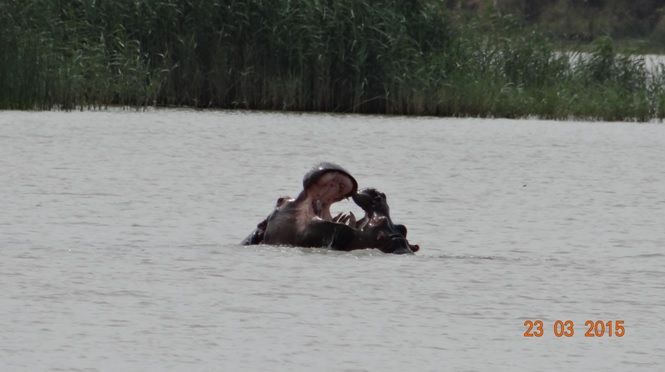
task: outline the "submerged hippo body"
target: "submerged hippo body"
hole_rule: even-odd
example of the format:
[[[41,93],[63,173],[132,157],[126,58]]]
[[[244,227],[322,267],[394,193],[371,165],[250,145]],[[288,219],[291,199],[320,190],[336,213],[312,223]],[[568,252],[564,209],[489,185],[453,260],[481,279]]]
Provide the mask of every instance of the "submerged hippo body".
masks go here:
[[[274,209],[241,244],[247,245],[256,244],[286,245],[304,247],[320,247],[348,251],[358,249],[377,248],[387,253],[412,253],[404,234],[400,234],[390,220],[388,213],[368,220],[362,229],[356,228],[356,223],[339,223],[339,218],[333,219],[330,212],[330,205],[349,197],[353,197],[355,202],[358,186],[356,180],[340,166],[330,163],[320,163],[306,174],[303,180],[303,191],[294,199],[287,197],[279,198]]]

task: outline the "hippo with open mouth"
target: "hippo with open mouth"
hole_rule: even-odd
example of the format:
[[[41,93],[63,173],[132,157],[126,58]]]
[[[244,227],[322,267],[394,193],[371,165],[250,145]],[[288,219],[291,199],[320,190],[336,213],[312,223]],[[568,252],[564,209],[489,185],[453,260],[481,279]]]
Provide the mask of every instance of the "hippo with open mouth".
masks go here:
[[[390,219],[384,193],[382,202],[369,202],[369,191],[358,195],[358,182],[344,169],[336,164],[323,162],[317,165],[304,176],[303,183],[303,190],[296,198],[282,197],[278,199],[274,209],[241,244],[246,245],[258,244],[285,245],[304,247],[322,247],[338,250],[348,251],[357,249],[376,248],[386,253],[412,253],[418,250],[418,245],[410,245],[406,239],[406,228],[402,225],[394,225]],[[330,214],[330,205],[350,196],[366,213],[364,219],[356,222],[352,215],[338,215],[335,219]]]

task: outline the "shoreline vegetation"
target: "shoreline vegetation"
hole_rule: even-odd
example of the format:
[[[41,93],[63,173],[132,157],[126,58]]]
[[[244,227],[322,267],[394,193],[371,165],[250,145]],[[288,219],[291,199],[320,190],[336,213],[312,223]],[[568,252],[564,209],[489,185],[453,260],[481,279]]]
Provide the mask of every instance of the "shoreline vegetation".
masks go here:
[[[6,0],[0,3],[0,109],[47,110],[53,109],[102,108],[109,106],[154,106],[472,117],[568,119],[615,121],[648,121],[665,118],[665,64],[647,65],[639,55],[618,53],[615,42],[608,37],[597,38],[585,52],[561,51],[547,34],[526,26],[519,18],[492,9],[462,18],[442,1],[381,1],[208,0]]]

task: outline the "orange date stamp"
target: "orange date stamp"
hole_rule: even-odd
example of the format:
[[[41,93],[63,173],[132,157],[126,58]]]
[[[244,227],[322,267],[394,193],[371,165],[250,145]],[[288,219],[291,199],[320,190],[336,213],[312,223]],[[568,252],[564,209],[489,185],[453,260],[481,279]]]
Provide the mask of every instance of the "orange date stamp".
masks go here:
[[[624,320],[610,320],[605,322],[601,320],[587,320],[585,323],[586,331],[583,337],[623,337],[625,334]],[[575,333],[575,325],[573,321],[569,320],[556,320],[553,324],[553,332],[556,337],[572,337]],[[545,326],[542,320],[526,320],[523,326],[527,328],[524,333],[524,337],[542,337],[545,333]]]

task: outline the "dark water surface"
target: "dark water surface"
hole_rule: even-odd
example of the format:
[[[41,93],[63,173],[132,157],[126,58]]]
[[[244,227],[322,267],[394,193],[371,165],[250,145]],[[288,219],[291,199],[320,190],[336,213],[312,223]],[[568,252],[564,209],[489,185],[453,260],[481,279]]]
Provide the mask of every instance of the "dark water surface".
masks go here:
[[[117,371],[175,370],[422,371],[457,370],[662,370],[665,359],[665,191],[665,125],[642,124],[381,117],[159,110],[146,112],[0,112],[0,247],[5,257],[0,263],[0,371],[84,370]],[[313,162],[329,160],[346,167],[363,187],[374,186],[387,194],[394,220],[408,226],[410,240],[422,247],[416,256],[393,256],[370,250],[347,253],[269,246],[242,247],[237,245],[267,213],[280,195],[298,195],[302,178]],[[587,321],[624,321],[625,336],[585,337]],[[543,337],[524,337],[526,320],[543,320]],[[557,320],[574,322],[573,337],[556,337],[553,327]],[[360,209],[346,201],[333,206],[334,212]]]

